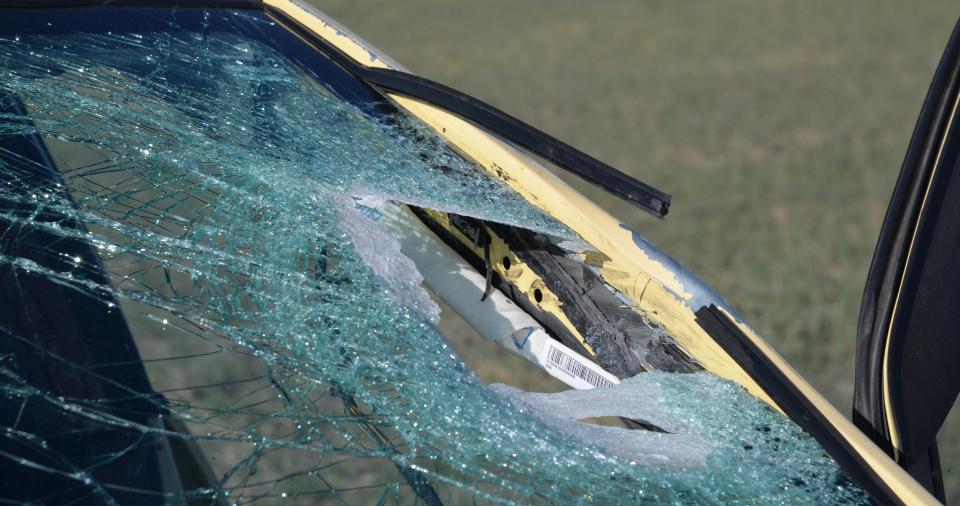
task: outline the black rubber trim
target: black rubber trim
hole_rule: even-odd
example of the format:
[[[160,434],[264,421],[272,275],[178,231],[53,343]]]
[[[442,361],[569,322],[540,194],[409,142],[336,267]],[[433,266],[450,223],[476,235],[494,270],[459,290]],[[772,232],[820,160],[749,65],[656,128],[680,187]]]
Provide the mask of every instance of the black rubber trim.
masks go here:
[[[899,176],[888,206],[865,285],[858,321],[853,419],[855,424],[902,465],[908,466],[927,447],[901,448],[904,454],[896,455],[892,447],[884,407],[883,382],[883,367],[889,329],[898,292],[908,269],[906,262],[914,232],[918,227],[923,199],[937,160],[937,155],[946,135],[952,107],[960,90],[960,22],[954,28],[933,78],[911,138]],[[890,348],[895,354],[909,336],[894,332]],[[896,412],[903,403],[895,397],[892,401],[896,424],[902,417]],[[889,364],[899,364],[899,357],[891,356]],[[908,435],[901,434],[901,441],[909,441]]]
[[[364,80],[385,89],[436,105],[495,133],[546,159],[585,180],[661,218],[669,212],[670,199],[669,195],[618,170],[508,114],[484,102],[442,84],[415,75],[393,70],[358,66],[363,69],[349,69]]]
[[[502,111],[480,100],[447,86],[418,76],[395,70],[368,67],[361,64],[278,10],[265,5],[265,10],[290,30],[300,36],[345,69],[365,81],[382,89],[416,99],[444,109],[480,126],[542,157],[585,180],[621,198],[659,218],[665,217],[670,207],[670,195],[640,181]]]
[[[859,486],[869,493],[873,500],[881,504],[904,504],[894,492],[864,460],[841,434],[800,390],[785,375],[742,331],[726,314],[711,304],[696,311],[697,322],[763,389],[784,413],[815,439],[821,446]]]

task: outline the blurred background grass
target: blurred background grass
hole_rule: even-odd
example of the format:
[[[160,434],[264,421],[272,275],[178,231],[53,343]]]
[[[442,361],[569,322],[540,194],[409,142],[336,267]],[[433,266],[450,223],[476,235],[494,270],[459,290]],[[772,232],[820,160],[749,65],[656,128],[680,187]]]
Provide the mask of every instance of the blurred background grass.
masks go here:
[[[694,270],[723,295],[842,412],[849,413],[852,396],[854,338],[860,298],[881,221],[926,90],[960,8],[955,2],[871,0],[832,1],[740,0],[717,2],[526,0],[490,0],[475,3],[422,0],[312,0],[317,6],[416,72],[468,92],[503,109],[675,196],[669,218],[663,223],[582,184],[576,186]],[[960,457],[960,444],[955,436],[944,447],[945,468]]]

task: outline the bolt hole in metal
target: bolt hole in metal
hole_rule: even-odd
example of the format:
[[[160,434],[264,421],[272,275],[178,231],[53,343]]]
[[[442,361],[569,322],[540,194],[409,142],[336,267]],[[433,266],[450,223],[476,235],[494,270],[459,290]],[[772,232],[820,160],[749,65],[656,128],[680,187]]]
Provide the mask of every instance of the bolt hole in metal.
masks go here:
[[[534,298],[537,303],[538,303],[542,302],[543,298],[543,296],[542,291],[538,288],[534,290]]]
[[[504,256],[502,260],[502,265],[505,270],[509,270],[511,266],[511,262],[509,258],[510,257]]]

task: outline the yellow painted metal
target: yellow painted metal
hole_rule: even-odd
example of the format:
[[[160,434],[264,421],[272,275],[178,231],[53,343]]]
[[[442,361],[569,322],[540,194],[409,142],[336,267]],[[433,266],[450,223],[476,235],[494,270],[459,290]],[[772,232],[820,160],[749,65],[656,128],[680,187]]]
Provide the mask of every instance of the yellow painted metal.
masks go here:
[[[373,54],[369,48],[351,36],[349,32],[317,15],[315,8],[297,0],[264,0],[263,3],[282,12],[334,46],[359,63],[369,67],[386,68],[391,68],[386,61]]]
[[[665,329],[687,353],[712,373],[737,382],[752,394],[780,410],[769,396],[695,321],[694,309],[687,303],[694,295],[686,291],[673,271],[650,256],[633,241],[632,233],[600,207],[570,187],[530,157],[508,144],[468,122],[440,108],[401,95],[387,94],[396,104],[431,127],[451,144],[533,203],[572,229],[603,255],[593,259],[599,262],[605,281],[633,299],[642,313]],[[939,504],[931,495],[831,405],[781,357],[747,325],[738,323],[741,329],[798,390],[810,400],[904,504]],[[281,11],[359,62],[369,66],[389,68],[387,64],[362,43],[354,39],[295,0],[264,0],[265,4]]]
[[[540,309],[553,315],[572,333],[591,357],[596,357],[596,353],[563,311],[561,301],[546,285],[540,276],[511,250],[504,240],[492,231],[486,230],[490,237],[490,250],[491,266],[495,272],[515,286],[519,291],[525,294],[529,301]],[[433,219],[449,233],[457,238],[463,245],[472,249],[474,253],[483,258],[483,248],[473,244],[464,234],[451,224],[447,214],[432,210],[425,210]],[[509,269],[504,266],[503,258],[509,259]],[[540,294],[539,302],[535,294],[539,290]]]

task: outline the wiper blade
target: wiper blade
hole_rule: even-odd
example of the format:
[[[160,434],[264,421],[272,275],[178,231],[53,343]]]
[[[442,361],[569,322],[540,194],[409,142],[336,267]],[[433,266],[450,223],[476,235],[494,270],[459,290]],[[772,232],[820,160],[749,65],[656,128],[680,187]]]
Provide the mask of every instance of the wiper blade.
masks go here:
[[[671,198],[669,194],[642,182],[542,131],[482,101],[450,87],[422,77],[396,70],[371,67],[361,64],[281,12],[268,9],[271,14],[283,22],[287,27],[318,48],[331,59],[348,71],[373,86],[425,102],[451,112],[516,144],[659,218],[665,217],[669,210]]]
[[[364,80],[381,88],[435,105],[468,120],[513,142],[587,181],[602,188],[660,218],[665,217],[669,210],[671,195],[640,181],[548,134],[480,100],[440,83],[415,75],[395,70],[356,65],[360,70],[349,69]]]

